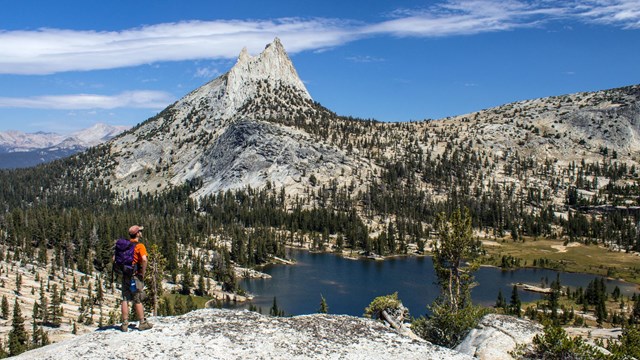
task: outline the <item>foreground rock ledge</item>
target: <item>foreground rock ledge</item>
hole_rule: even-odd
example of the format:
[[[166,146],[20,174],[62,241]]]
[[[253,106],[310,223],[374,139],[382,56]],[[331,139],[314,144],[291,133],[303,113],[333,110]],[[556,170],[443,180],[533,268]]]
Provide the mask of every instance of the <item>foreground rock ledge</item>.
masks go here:
[[[401,335],[375,321],[351,316],[314,314],[285,318],[275,318],[248,311],[205,309],[174,317],[159,317],[150,319],[155,325],[153,329],[142,332],[134,330],[122,334],[114,326],[22,354],[15,359],[176,359],[367,359],[472,359],[468,356],[425,342],[415,341]]]
[[[519,346],[531,346],[534,336],[543,332],[543,329],[541,325],[528,320],[517,318],[512,316],[493,314],[489,314],[482,318],[477,327],[471,330],[462,343],[455,348],[459,352],[473,356],[480,359],[493,360],[509,360],[514,358],[509,354]]]

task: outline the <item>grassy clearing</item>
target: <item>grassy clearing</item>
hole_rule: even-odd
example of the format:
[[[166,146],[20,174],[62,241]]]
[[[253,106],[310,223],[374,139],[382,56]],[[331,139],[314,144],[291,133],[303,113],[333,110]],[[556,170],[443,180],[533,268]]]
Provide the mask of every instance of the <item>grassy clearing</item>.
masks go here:
[[[189,296],[193,302],[198,309],[204,308],[206,303],[213,298],[208,296],[203,297],[199,296],[191,295],[183,295],[175,293],[170,293],[166,292],[163,297],[169,300],[172,307],[175,306],[176,299],[180,298],[186,305]]]
[[[610,251],[602,247],[594,245],[586,245],[579,243],[571,243],[566,246],[559,240],[524,238],[524,241],[515,242],[510,239],[506,239],[486,242],[484,247],[487,252],[487,257],[483,260],[486,264],[501,266],[503,256],[510,256],[516,259],[520,259],[520,266],[529,267],[542,267],[571,272],[580,272],[620,279],[640,285],[640,256],[619,252]]]

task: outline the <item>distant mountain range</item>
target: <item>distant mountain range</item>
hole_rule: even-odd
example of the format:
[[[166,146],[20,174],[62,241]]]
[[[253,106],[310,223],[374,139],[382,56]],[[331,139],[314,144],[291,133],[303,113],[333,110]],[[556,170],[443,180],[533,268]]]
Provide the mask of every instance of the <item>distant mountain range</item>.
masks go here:
[[[129,128],[125,126],[115,126],[99,123],[88,128],[66,135],[49,132],[26,133],[17,131],[0,132],[0,169],[22,168],[34,166],[72,155],[93,146],[100,144],[113,138]]]

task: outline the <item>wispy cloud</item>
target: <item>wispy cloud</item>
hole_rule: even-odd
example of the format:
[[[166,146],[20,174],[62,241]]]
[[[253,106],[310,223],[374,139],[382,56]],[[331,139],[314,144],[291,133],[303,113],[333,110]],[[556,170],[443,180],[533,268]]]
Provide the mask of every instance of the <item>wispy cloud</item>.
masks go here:
[[[547,22],[565,19],[630,29],[640,29],[640,0],[576,0],[570,1],[533,0],[446,0],[422,9],[401,9],[393,13],[390,19],[377,23],[364,23],[353,20],[317,18],[285,18],[270,20],[248,21],[243,20],[193,21],[159,24],[118,31],[81,31],[62,29],[44,29],[19,31],[0,31],[0,74],[47,74],[69,71],[83,71],[124,67],[168,61],[235,58],[244,45],[252,53],[257,53],[276,36],[281,38],[290,53],[305,51],[320,51],[363,38],[388,35],[411,37],[434,37],[468,35],[490,32],[513,30],[519,28],[542,26]]]
[[[578,15],[587,21],[607,25],[619,26],[626,29],[640,29],[640,1],[636,0],[594,0],[592,1],[587,1],[579,5]]]
[[[376,57],[374,56],[367,55],[363,56],[357,56],[347,57],[347,60],[358,63],[368,63],[379,62],[383,62],[386,60],[383,58]]]
[[[44,109],[73,110],[100,109],[131,108],[139,108],[160,109],[165,107],[175,100],[172,95],[164,92],[156,91],[128,91],[116,95],[110,96],[90,94],[43,96],[22,98],[8,97],[0,97],[0,108],[21,108]]]
[[[436,37],[443,36],[468,35],[489,32],[509,30],[517,28],[537,26],[541,21],[561,16],[566,12],[563,7],[543,6],[539,4],[520,1],[474,0],[453,0],[446,2],[440,3],[425,9],[404,9],[396,11],[392,15],[393,19],[366,27],[365,32],[373,34],[392,34],[398,36]]]
[[[435,37],[442,36],[468,35],[489,32],[511,30],[520,28],[541,26],[548,22],[565,19],[620,27],[626,29],[640,29],[640,0],[574,0],[564,1],[542,0],[448,0],[423,9],[399,9],[390,14],[391,20],[365,26],[365,32],[372,33],[391,34],[399,36]]]
[[[194,77],[199,78],[206,78],[204,79],[212,78],[221,74],[221,73],[217,68],[211,67],[199,67],[201,68],[197,68],[194,74]]]

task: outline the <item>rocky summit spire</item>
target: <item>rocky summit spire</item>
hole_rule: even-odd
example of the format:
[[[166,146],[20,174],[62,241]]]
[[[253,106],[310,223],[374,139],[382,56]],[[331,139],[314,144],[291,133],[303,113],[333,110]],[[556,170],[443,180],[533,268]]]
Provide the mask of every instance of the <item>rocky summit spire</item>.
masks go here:
[[[248,96],[255,95],[257,82],[265,81],[273,87],[278,87],[283,85],[291,87],[295,91],[301,96],[308,99],[311,98],[303,83],[299,78],[297,73],[280,40],[277,37],[272,43],[268,44],[263,52],[259,55],[255,57],[250,57],[244,50],[240,55],[236,64],[228,73],[227,88],[227,93],[234,104],[239,106],[248,99]]]
[[[208,114],[214,118],[232,118],[238,114],[238,110],[250,102],[258,100],[265,95],[266,89],[280,89],[307,101],[312,100],[306,88],[300,79],[280,40],[276,37],[273,42],[267,45],[261,54],[252,57],[244,47],[240,53],[236,63],[230,71],[191,93],[177,103],[178,108],[190,109],[202,103],[208,103]]]
[[[237,60],[237,63],[245,63],[249,61],[251,57],[248,52],[247,48],[245,47],[244,46],[240,53]]]

